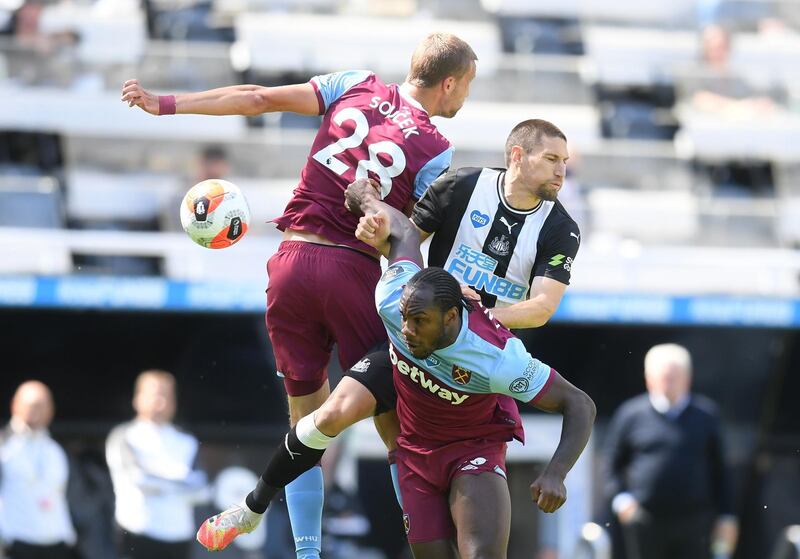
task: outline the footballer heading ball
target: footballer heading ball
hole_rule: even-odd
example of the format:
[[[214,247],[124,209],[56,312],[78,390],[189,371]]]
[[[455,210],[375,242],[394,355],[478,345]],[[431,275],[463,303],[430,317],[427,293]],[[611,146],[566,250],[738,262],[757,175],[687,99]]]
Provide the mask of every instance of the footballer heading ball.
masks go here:
[[[189,190],[184,197],[180,209],[181,225],[192,240],[203,247],[217,249],[229,247],[239,241],[247,231],[250,218],[250,212],[246,199],[238,187],[231,182],[219,179],[210,179],[198,183]]]

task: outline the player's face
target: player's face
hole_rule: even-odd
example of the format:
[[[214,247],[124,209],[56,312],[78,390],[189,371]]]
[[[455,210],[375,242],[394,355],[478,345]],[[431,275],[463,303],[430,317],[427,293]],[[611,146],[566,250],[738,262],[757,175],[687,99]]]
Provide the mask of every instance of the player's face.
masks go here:
[[[19,389],[12,404],[12,412],[13,416],[18,418],[30,428],[35,430],[47,428],[53,418],[53,405],[51,397],[47,389],[42,386],[35,384],[27,384]]]
[[[174,387],[172,383],[156,377],[145,377],[142,381],[138,391],[135,396],[134,401],[134,407],[141,418],[150,420],[159,423],[163,423],[171,421],[175,413],[176,405]]]
[[[649,372],[646,378],[647,387],[650,392],[664,396],[671,402],[675,402],[689,392],[691,379],[689,372],[682,365],[675,363],[664,363],[655,369]]]
[[[460,77],[454,78],[451,88],[446,93],[441,114],[445,118],[453,118],[461,108],[469,95],[470,85],[476,74],[476,63],[473,61],[468,71]]]
[[[566,141],[558,137],[543,137],[541,144],[537,146],[528,154],[523,153],[520,162],[520,175],[526,185],[531,189],[531,193],[541,199],[551,201],[556,200],[566,175],[566,165],[569,158]]]
[[[400,301],[400,308],[402,319],[402,332],[408,349],[415,358],[425,358],[432,354],[435,350],[445,346],[443,342],[445,335],[445,314],[438,306],[434,304],[432,291],[417,289],[413,290],[405,289]]]

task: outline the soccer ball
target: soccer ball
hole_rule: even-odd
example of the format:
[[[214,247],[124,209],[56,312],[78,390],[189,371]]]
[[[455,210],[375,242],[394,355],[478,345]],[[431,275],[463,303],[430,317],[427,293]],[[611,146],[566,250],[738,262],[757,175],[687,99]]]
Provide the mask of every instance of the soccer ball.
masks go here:
[[[203,247],[216,249],[229,247],[239,241],[247,231],[250,218],[250,212],[246,199],[238,187],[231,182],[219,179],[209,179],[195,185],[185,194],[180,207],[180,215],[183,228],[192,240]]]

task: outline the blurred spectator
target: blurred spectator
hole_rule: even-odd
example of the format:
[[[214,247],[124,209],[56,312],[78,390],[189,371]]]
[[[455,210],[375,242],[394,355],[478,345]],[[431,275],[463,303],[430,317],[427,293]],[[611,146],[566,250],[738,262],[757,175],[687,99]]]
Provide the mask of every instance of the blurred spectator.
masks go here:
[[[70,47],[74,46],[79,40],[78,34],[71,30],[63,30],[48,32],[42,31],[41,20],[46,5],[43,0],[24,0],[13,12],[7,22],[0,31],[0,35],[9,36],[13,39],[7,47],[8,51],[5,70],[9,78],[31,85],[64,85],[70,82],[73,51]]]
[[[621,525],[628,559],[709,559],[713,548],[714,559],[729,558],[735,549],[738,533],[738,522],[732,514],[732,500],[727,468],[724,462],[720,426],[715,405],[701,396],[690,394],[691,376],[691,358],[686,348],[673,344],[661,344],[650,349],[644,360],[647,392],[622,404],[612,419],[607,437],[606,451],[607,469],[606,491],[614,512]]]
[[[117,557],[114,539],[114,498],[113,489],[102,450],[86,443],[84,438],[68,444],[66,450],[69,457],[70,476],[67,488],[67,498],[71,515],[77,534],[77,544],[76,549],[80,557],[87,559],[113,559]]]
[[[175,377],[166,371],[148,370],[141,373],[136,379],[133,403],[136,414],[135,419],[114,428],[107,439],[106,456],[110,470],[116,498],[116,521],[121,530],[121,556],[126,559],[185,559],[189,557],[195,531],[194,505],[207,499],[206,475],[193,467],[199,446],[197,438],[179,430],[171,423],[176,411]]]
[[[727,29],[719,25],[709,25],[702,30],[702,59],[696,67],[680,73],[678,80],[681,98],[690,103],[695,109],[728,117],[753,118],[775,111],[786,100],[786,92],[777,87],[767,88],[757,87],[736,73],[730,66],[732,36]]]
[[[215,16],[213,2],[209,0],[141,0],[146,15],[148,31],[150,38],[159,40],[225,42],[234,42],[234,30],[228,25],[222,25]]]
[[[18,387],[11,403],[11,419],[8,426],[0,435],[0,535],[8,548],[8,556],[13,559],[72,559],[76,556],[73,548],[76,536],[67,505],[66,492],[69,470],[66,454],[60,445],[51,438],[48,429],[54,414],[54,405],[49,387],[38,381],[27,381]]]
[[[230,171],[230,165],[227,153],[221,146],[211,145],[203,149],[198,160],[195,178],[195,183],[210,179],[223,179],[227,177]]]

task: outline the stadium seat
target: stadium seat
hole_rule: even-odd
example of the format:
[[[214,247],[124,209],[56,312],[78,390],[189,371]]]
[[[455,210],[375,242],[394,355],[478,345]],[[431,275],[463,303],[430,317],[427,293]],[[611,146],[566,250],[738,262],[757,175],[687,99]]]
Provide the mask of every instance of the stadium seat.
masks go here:
[[[796,248],[800,248],[800,196],[782,198],[776,206],[778,213],[776,222],[777,236],[785,246]]]
[[[130,64],[138,62],[144,53],[147,36],[144,13],[139,9],[138,2],[98,2],[92,6],[70,2],[61,2],[45,8],[40,23],[40,30],[46,33],[72,31],[79,36],[78,55],[81,61],[89,65]]]
[[[770,34],[744,33],[736,35],[732,42],[730,63],[732,68],[755,83],[759,84],[763,87],[776,87],[785,86],[796,88],[800,85],[800,76],[797,70],[797,62],[800,58],[800,34],[789,32]]]
[[[234,116],[209,118],[202,115],[181,115],[180,125],[176,125],[175,120],[167,118],[158,119],[137,109],[133,110],[120,101],[119,93],[115,91],[89,93],[45,87],[39,88],[0,87],[0,128],[7,129],[44,131],[57,131],[66,135],[81,135],[100,136],[108,139],[127,140],[133,138],[185,140],[217,142],[241,139],[247,133],[244,117]]]
[[[499,103],[472,101],[465,104],[459,112],[458,117],[452,119],[434,118],[434,122],[440,130],[458,150],[466,149],[491,151],[502,153],[508,134],[516,124],[525,119],[542,118],[557,124],[566,135],[572,148],[582,150],[596,148],[600,141],[599,115],[597,109],[590,105],[566,105],[544,104]]]
[[[63,242],[62,234],[54,231],[45,229],[2,227],[0,231],[0,252],[3,256],[0,260],[0,274],[29,274],[52,275],[69,274],[72,270],[71,255],[67,247]]]
[[[584,72],[585,78],[589,83],[600,83],[610,85],[647,85],[672,82],[674,70],[698,60],[700,47],[698,35],[693,31],[667,30],[652,28],[591,25],[584,28],[584,42],[587,55],[587,60]]]
[[[115,221],[142,222],[155,220],[163,209],[182,188],[179,177],[174,175],[142,173],[119,174],[83,168],[73,168],[67,171],[67,214],[70,219],[84,221]]]
[[[342,16],[338,17],[326,16],[270,13],[266,14],[242,13],[236,19],[237,43],[232,50],[232,64],[240,70],[251,69],[262,72],[299,71],[303,70],[314,73],[356,68],[366,68],[374,71],[386,79],[402,79],[408,71],[410,57],[418,41],[429,32],[445,29],[466,40],[479,55],[481,76],[491,76],[496,72],[501,51],[499,31],[494,23],[415,19],[397,19]],[[342,33],[343,28],[352,32]]]
[[[62,198],[56,181],[50,177],[25,177],[3,176],[0,182],[0,226],[7,227],[52,228],[60,228],[64,226],[64,211],[62,205]]]
[[[800,159],[800,142],[795,141],[800,134],[800,114],[779,109],[772,113],[728,118],[701,112],[685,105],[680,105],[675,111],[681,126],[675,138],[680,154],[705,159],[761,159],[771,161],[791,161]]]
[[[678,243],[692,241],[699,231],[699,216],[698,199],[689,191],[636,191],[608,188],[596,188],[588,193],[587,200],[591,213],[594,232],[612,233],[624,237],[647,241],[670,242]]]
[[[674,25],[688,26],[694,23],[695,17],[696,0],[649,0],[644,2],[636,0],[622,0],[611,2],[604,0],[563,0],[557,3],[533,2],[529,0],[481,0],[481,4],[487,11],[501,15],[518,16],[567,17],[578,18],[585,21],[620,22],[639,24]]]

